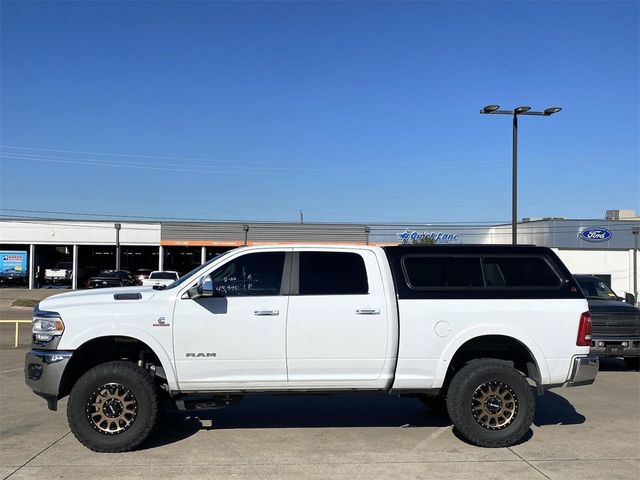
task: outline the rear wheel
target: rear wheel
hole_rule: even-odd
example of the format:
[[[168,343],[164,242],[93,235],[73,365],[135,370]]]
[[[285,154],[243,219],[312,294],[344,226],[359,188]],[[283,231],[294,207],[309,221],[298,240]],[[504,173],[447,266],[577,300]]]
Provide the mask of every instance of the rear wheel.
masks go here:
[[[624,360],[628,368],[632,370],[639,371],[640,371],[640,357],[625,357]]]
[[[123,361],[113,361],[96,366],[84,374],[72,388],[67,408],[68,421],[72,432],[81,443],[93,451],[102,452],[121,452],[130,450],[138,446],[145,440],[156,424],[158,413],[158,393],[153,377],[145,370],[132,363]]]
[[[525,377],[508,362],[490,359],[483,359],[470,362],[457,372],[451,382],[447,397],[447,406],[450,418],[460,435],[473,444],[485,447],[505,447],[513,445],[520,441],[528,431],[533,420],[535,409],[535,400],[532,390]]]

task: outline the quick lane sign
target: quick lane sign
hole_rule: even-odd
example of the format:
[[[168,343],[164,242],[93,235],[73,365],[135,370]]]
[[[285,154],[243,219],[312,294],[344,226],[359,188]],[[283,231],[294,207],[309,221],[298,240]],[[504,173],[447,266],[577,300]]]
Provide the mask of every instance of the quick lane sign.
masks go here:
[[[406,244],[419,241],[427,238],[431,240],[435,243],[456,243],[460,241],[460,236],[459,234],[444,232],[432,232],[422,231],[424,232],[405,230],[407,231],[395,234],[401,240],[403,244]]]

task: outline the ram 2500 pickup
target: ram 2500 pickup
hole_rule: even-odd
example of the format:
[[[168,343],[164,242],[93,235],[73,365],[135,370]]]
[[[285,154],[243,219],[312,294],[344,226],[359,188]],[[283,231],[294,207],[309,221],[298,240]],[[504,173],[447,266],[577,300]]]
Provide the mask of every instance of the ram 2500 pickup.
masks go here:
[[[94,451],[116,452],[134,449],[149,435],[158,419],[160,405],[168,402],[183,410],[213,408],[233,403],[251,393],[324,393],[354,391],[387,393],[417,397],[429,404],[443,403],[458,434],[473,444],[488,447],[512,446],[528,432],[535,412],[535,394],[554,387],[592,384],[598,369],[598,358],[589,356],[591,325],[586,299],[571,274],[550,249],[528,246],[309,246],[241,247],[218,256],[166,287],[138,287],[81,291],[49,297],[34,309],[32,349],[25,358],[26,384],[55,410],[60,399],[68,395],[67,414],[71,430],[79,441]]]

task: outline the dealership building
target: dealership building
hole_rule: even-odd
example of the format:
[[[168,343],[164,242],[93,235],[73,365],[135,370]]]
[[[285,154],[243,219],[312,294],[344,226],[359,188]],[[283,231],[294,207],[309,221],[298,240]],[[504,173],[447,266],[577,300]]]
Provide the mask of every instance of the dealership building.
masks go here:
[[[279,244],[289,243],[390,245],[419,242],[427,238],[438,244],[511,244],[511,225],[445,224],[425,224],[421,225],[320,223],[312,224],[257,222],[177,222],[101,221],[0,218],[0,248],[1,252],[20,252],[25,259],[23,281],[30,288],[42,287],[43,271],[61,262],[72,262],[73,272],[70,282],[72,288],[83,288],[88,278],[102,270],[115,268],[118,249],[121,269],[133,272],[140,269],[175,270],[183,274],[226,250],[244,245]],[[517,225],[518,244],[533,244],[553,248],[572,273],[597,274],[621,296],[626,292],[634,293],[634,274],[638,283],[638,272],[634,268],[634,253],[638,249],[640,220],[633,211],[609,210],[604,219],[567,219],[561,218],[525,219]]]

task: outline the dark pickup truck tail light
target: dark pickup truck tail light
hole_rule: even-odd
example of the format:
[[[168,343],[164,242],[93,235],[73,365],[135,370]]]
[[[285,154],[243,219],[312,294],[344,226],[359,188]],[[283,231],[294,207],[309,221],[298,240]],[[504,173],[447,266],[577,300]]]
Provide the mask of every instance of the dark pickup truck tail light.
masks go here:
[[[578,346],[591,346],[592,326],[591,319],[591,315],[589,311],[588,311],[581,314],[580,319],[578,332],[576,344]]]

